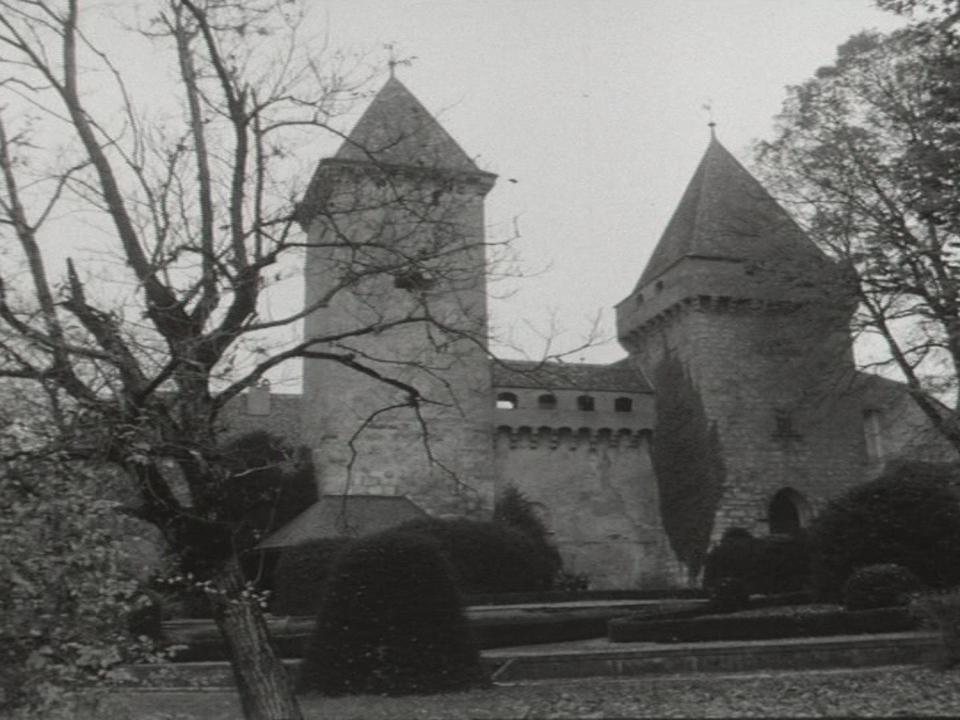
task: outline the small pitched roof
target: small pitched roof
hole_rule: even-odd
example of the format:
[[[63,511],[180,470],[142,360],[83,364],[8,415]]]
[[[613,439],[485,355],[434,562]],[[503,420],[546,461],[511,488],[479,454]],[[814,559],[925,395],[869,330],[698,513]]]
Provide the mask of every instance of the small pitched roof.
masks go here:
[[[809,262],[823,262],[826,258],[786,212],[752,175],[713,137],[637,284],[637,289],[646,285],[683,257],[698,257],[730,260],[759,261],[787,258]]]
[[[293,546],[315,539],[340,536],[355,537],[367,535],[387,529],[408,520],[428,516],[421,508],[406,497],[399,496],[351,495],[324,495],[295,518],[261,542],[257,547],[261,549]]]
[[[557,390],[572,389],[586,391],[613,391],[637,393],[651,393],[652,389],[643,374],[626,360],[611,364],[570,364],[554,362],[500,360],[493,363],[493,387],[553,389]]]
[[[391,77],[376,95],[335,156],[339,160],[381,163],[391,165],[480,173],[475,163],[437,121],[398,79]]]

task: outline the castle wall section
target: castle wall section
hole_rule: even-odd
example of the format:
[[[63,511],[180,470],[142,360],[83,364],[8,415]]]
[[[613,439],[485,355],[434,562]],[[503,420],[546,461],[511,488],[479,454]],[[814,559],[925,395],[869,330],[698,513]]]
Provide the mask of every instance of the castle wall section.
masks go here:
[[[677,585],[678,568],[667,545],[661,524],[657,486],[650,459],[649,442],[653,419],[651,395],[617,391],[549,390],[557,405],[548,408],[538,407],[544,389],[497,387],[498,394],[508,392],[516,398],[516,407],[496,409],[494,421],[496,425],[495,458],[499,491],[512,484],[537,505],[562,556],[566,571],[588,575],[592,588],[646,588]],[[593,410],[578,408],[578,398],[591,397]],[[623,406],[623,399],[632,399],[629,411],[614,409]]]

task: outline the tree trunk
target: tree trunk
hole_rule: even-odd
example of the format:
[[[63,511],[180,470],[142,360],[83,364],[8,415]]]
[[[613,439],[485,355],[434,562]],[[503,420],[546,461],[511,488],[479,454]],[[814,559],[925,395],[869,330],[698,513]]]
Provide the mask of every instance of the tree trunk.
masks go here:
[[[302,714],[294,692],[293,684],[276,652],[268,633],[264,616],[256,602],[241,595],[244,584],[237,561],[231,561],[226,569],[215,579],[215,586],[221,596],[212,598],[214,618],[226,643],[245,718],[249,720],[302,720]]]

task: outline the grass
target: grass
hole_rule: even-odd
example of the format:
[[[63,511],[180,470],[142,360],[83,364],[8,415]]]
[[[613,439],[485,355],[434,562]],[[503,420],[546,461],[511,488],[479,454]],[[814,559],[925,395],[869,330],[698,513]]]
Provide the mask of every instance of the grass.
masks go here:
[[[318,720],[477,719],[704,717],[945,716],[956,716],[960,710],[960,671],[943,672],[915,666],[876,669],[779,672],[733,675],[694,675],[651,677],[567,679],[498,686],[492,689],[434,696],[389,698],[370,696],[327,698],[307,696],[301,699],[305,718]],[[113,694],[90,717],[155,720],[231,720],[240,717],[238,703],[231,692],[207,692],[142,691]]]

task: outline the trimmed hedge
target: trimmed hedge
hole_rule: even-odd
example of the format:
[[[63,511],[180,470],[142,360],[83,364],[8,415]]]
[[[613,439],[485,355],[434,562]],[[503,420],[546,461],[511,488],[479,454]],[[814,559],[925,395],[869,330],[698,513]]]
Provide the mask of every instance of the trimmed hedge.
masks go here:
[[[960,476],[957,466],[931,463],[900,463],[889,466],[879,478],[852,489],[830,503],[814,522],[811,533],[814,547],[814,581],[819,597],[828,600],[839,600],[843,584],[858,567],[877,564],[898,564],[910,570],[926,585],[932,588],[945,588],[960,584],[960,506],[949,485]]]
[[[399,525],[396,529],[429,537],[437,543],[441,553],[451,566],[454,579],[461,593],[497,593],[546,591],[550,589],[555,575],[555,566],[551,557],[543,552],[540,544],[521,531],[493,522],[485,522],[458,518],[452,519],[418,518]]]
[[[330,695],[375,693],[392,695],[463,690],[489,683],[476,645],[470,633],[451,571],[435,542],[420,534],[397,530],[390,530],[355,541],[340,555],[331,572],[318,613],[317,628],[300,674],[299,689]]]
[[[751,640],[873,633],[903,632],[916,629],[917,621],[905,608],[884,608],[863,611],[785,612],[778,614],[755,615],[748,612],[725,615],[710,615],[684,619],[642,620],[627,618],[611,620],[608,624],[608,638],[613,642],[655,642],[659,643]]]
[[[798,591],[808,584],[811,560],[809,540],[804,536],[773,535],[756,538],[743,528],[730,528],[725,533],[719,544],[713,547],[707,557],[705,564],[703,587],[708,590],[719,588],[724,579],[733,578],[740,580],[748,594],[774,594]]]
[[[316,613],[320,596],[322,595],[325,583],[338,554],[348,547],[352,540],[344,537],[318,539],[283,549],[279,554],[273,576],[273,592],[269,604],[270,611],[277,615],[312,615]]]
[[[894,564],[879,564],[858,568],[844,584],[843,591],[844,607],[848,610],[863,610],[876,608],[909,605],[912,593],[921,589],[922,584],[912,572],[901,566]]]

